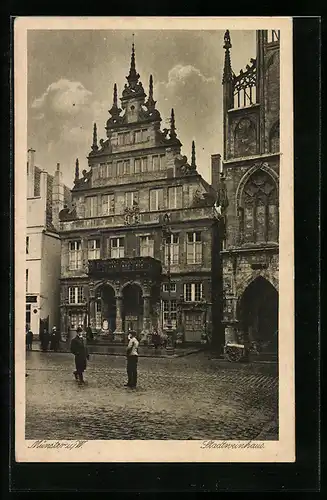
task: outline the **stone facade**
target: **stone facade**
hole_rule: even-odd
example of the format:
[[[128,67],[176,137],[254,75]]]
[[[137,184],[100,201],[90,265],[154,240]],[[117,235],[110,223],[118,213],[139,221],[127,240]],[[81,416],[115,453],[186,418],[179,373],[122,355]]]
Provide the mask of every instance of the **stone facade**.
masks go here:
[[[25,318],[26,328],[31,328],[36,338],[44,328],[50,329],[59,324],[59,300],[60,288],[59,284],[61,264],[60,265],[61,256],[60,239],[58,233],[59,212],[70,199],[70,192],[63,183],[59,164],[57,164],[56,172],[53,176],[35,165],[35,150],[29,148],[27,166],[27,196],[26,200],[27,208],[26,243],[26,309]]]
[[[238,76],[232,72],[230,50],[232,46],[229,31],[225,35],[225,61],[223,81],[224,131],[224,151],[223,172],[220,180],[221,210],[225,223],[225,238],[221,252],[223,272],[223,320],[226,342],[260,342],[267,350],[276,351],[277,347],[278,313],[278,267],[279,176],[279,33],[260,30],[257,34],[257,55]]]
[[[212,281],[212,268],[217,267],[220,257],[219,228],[220,223],[216,216],[215,204],[217,193],[197,172],[194,141],[190,162],[181,153],[181,145],[176,132],[174,110],[171,111],[170,128],[161,130],[161,117],[154,100],[152,75],[149,82],[149,94],[147,99],[135,67],[135,54],[133,45],[130,70],[121,98],[121,109],[118,104],[116,83],[114,87],[113,102],[105,129],[107,138],[99,141],[97,127],[94,123],[92,145],[88,160],[88,170],[84,169],[80,177],[80,161],[76,161],[74,186],[72,190],[72,206],[60,212],[61,258],[61,330],[68,335],[80,324],[89,325],[97,336],[120,342],[125,340],[129,328],[137,329],[144,340],[148,340],[154,330],[176,333],[186,342],[200,342],[204,331],[212,331],[212,311],[219,299],[220,282]]]

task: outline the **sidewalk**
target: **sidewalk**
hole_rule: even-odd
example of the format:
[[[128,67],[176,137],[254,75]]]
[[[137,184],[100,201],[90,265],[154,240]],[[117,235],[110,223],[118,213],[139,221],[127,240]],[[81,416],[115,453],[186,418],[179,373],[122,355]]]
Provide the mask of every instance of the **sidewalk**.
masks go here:
[[[170,352],[163,348],[158,348],[156,351],[154,347],[144,346],[139,346],[139,357],[164,358],[177,358],[200,352],[204,350],[204,348],[198,347],[179,347]],[[92,344],[87,346],[90,355],[95,354],[117,356],[126,356],[126,345],[100,345]],[[70,353],[69,345],[61,341],[58,353]],[[40,348],[39,342],[35,342],[34,341],[32,351],[43,352]]]

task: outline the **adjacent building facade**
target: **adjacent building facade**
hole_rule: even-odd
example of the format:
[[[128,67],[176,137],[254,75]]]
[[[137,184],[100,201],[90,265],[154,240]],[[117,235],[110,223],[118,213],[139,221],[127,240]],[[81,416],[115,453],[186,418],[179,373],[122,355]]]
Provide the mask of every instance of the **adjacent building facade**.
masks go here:
[[[61,330],[67,333],[82,324],[88,324],[96,334],[111,335],[115,341],[123,341],[129,328],[137,330],[145,341],[154,330],[179,333],[185,342],[199,342],[204,331],[208,334],[212,332],[212,309],[217,316],[221,280],[212,280],[212,268],[219,272],[220,247],[219,228],[215,205],[217,194],[215,188],[208,184],[197,171],[194,141],[192,145],[191,161],[181,154],[181,143],[177,137],[174,110],[171,111],[170,125],[169,129],[161,129],[161,118],[154,99],[152,75],[147,97],[135,67],[135,53],[133,44],[129,74],[118,105],[116,83],[113,92],[113,102],[106,125],[106,139],[98,141],[96,123],[93,129],[93,142],[88,158],[88,169],[80,172],[79,160],[76,160],[74,186],[72,190],[72,206],[60,212],[60,235],[62,244],[61,263]],[[213,161],[214,177],[219,178],[220,162]]]
[[[278,244],[279,230],[279,110],[279,70],[279,32],[260,30],[257,34],[257,55],[238,76],[232,71],[231,56],[232,43],[228,30],[224,38],[225,59],[223,77],[224,146],[223,175],[220,182],[220,201],[221,211],[225,221],[225,236],[221,253],[223,272],[223,323],[225,327],[226,341],[246,340],[260,343],[262,347],[268,351],[277,352],[278,334],[278,290],[279,248]]]
[[[64,186],[59,163],[53,176],[35,165],[35,151],[31,148],[28,152],[27,173],[27,214],[26,247],[26,327],[31,329],[37,336],[41,329],[59,325],[60,262],[61,246],[58,232],[59,212],[70,199],[70,191]]]

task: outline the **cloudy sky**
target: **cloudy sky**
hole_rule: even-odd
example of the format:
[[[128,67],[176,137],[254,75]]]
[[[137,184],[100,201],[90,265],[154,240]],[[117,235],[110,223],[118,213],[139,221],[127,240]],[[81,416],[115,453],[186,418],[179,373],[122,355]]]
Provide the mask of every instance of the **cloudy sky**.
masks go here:
[[[113,84],[117,83],[119,97],[123,89],[129,71],[132,37],[132,31],[75,30],[28,30],[28,147],[36,149],[36,164],[53,174],[57,161],[61,164],[65,183],[71,188],[73,180],[75,159],[79,157],[81,170],[87,167],[87,156],[91,147],[93,122],[98,124],[98,138],[106,138],[105,125],[112,102]],[[192,139],[196,144],[198,170],[210,183],[210,154],[222,153],[222,76],[224,55],[223,44],[224,31],[193,31],[149,31],[135,31],[136,67],[146,92],[148,88],[149,74],[154,76],[154,97],[163,120],[162,127],[167,127],[171,108],[175,109],[177,133],[183,145],[182,153],[190,157]],[[231,31],[232,47],[232,65],[235,73],[245,66],[255,54],[255,31]]]

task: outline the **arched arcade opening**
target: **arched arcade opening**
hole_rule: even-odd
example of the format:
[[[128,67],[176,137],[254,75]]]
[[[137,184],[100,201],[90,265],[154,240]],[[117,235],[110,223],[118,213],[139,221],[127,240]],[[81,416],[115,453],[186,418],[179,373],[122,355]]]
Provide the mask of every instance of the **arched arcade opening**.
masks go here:
[[[274,286],[265,278],[259,276],[248,285],[240,299],[238,305],[238,318],[241,332],[247,341],[254,342],[259,345],[262,352],[277,354],[278,350],[278,293]]]

